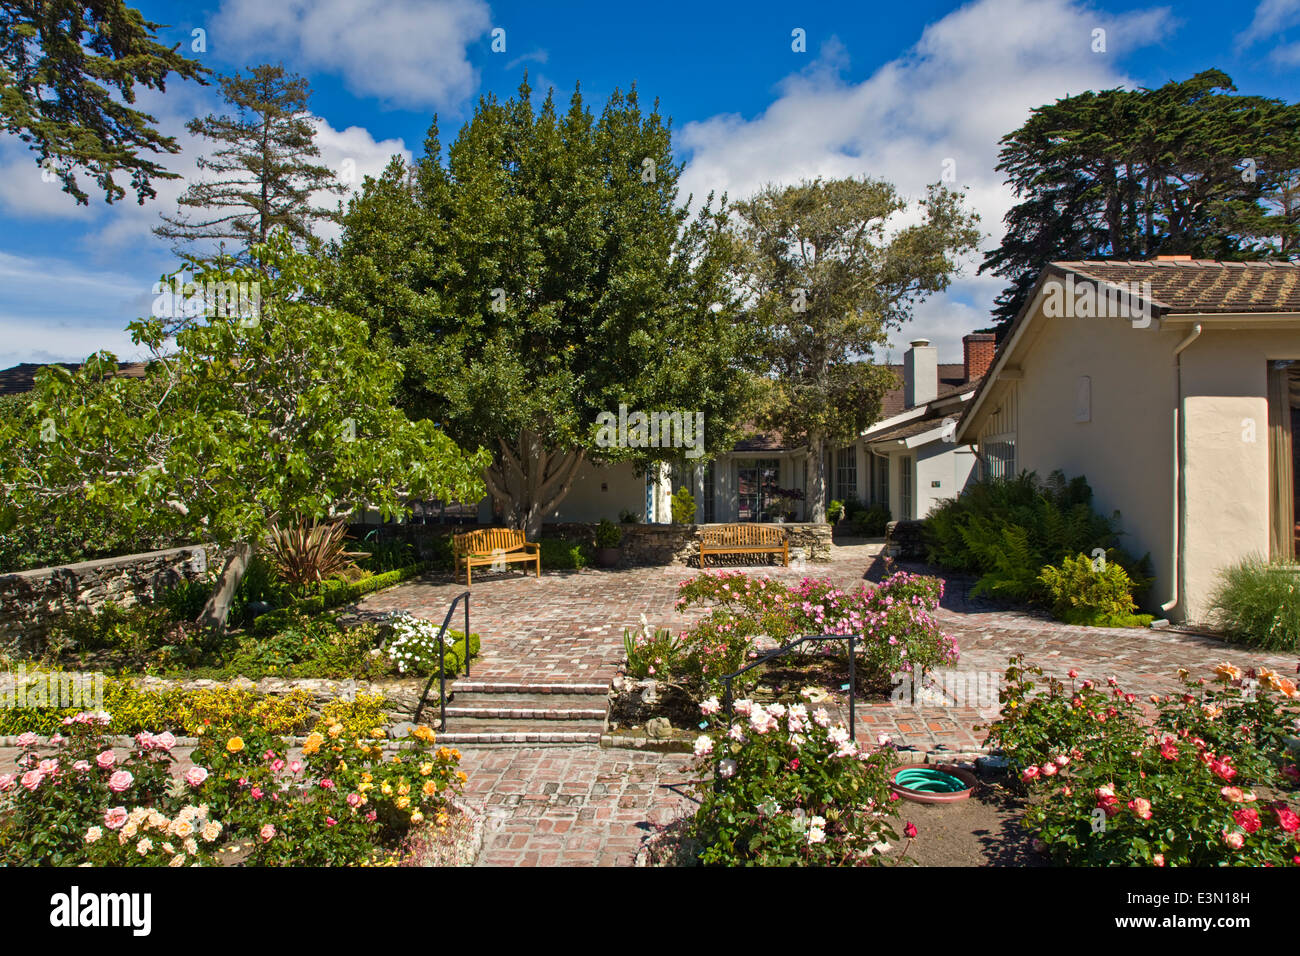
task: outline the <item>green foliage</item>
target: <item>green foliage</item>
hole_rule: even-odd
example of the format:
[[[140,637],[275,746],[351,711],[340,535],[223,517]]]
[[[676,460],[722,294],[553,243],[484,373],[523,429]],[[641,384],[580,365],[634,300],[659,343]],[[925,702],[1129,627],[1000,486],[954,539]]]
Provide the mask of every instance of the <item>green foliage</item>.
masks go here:
[[[456,441],[493,448],[496,458],[487,480],[508,524],[536,536],[543,515],[568,489],[568,481],[584,456],[641,463],[669,460],[680,451],[669,448],[611,448],[598,444],[597,416],[626,404],[632,409],[689,409],[706,415],[708,447],[729,448],[753,388],[745,370],[754,356],[752,327],[737,320],[740,295],[731,282],[736,253],[723,206],[697,201],[694,215],[677,194],[682,165],[673,157],[671,133],[657,110],[643,111],[637,91],[614,91],[596,116],[575,91],[566,110],[548,94],[538,110],[526,81],[511,100],[485,96],[444,154],[437,125],[430,127],[423,154],[410,169],[397,159],[376,179],[368,178],[348,207],[331,296],[339,307],[365,317],[404,363],[404,403],[411,412],[437,420]]]
[[[695,751],[699,761],[698,809],[692,823],[692,835],[703,849],[699,857],[704,864],[730,866],[877,865],[883,862],[879,845],[897,839],[890,818],[898,812],[890,800],[889,775],[895,761],[892,750],[859,751],[843,725],[833,725],[823,709],[810,715],[804,703],[761,704],[744,699],[735,702],[735,716],[728,722],[714,698],[703,705],[710,729],[696,740]]]
[[[314,519],[309,523],[302,518],[288,525],[276,524],[269,529],[267,556],[276,578],[298,591],[313,584],[320,584],[328,579],[341,576],[356,568],[353,559],[360,554],[346,550],[347,525],[341,521],[322,523]]]
[[[90,174],[110,204],[127,193],[113,175],[126,172],[139,203],[156,196],[151,182],[181,177],[145,155],[180,152],[176,138],[159,133],[154,116],[133,107],[139,88],[163,92],[170,74],[204,84],[208,69],[155,39],[160,24],[147,20],[123,0],[98,0],[94,3],[35,3],[27,1],[5,3],[0,34],[0,128],[28,143],[39,164],[57,174],[65,190],[83,205],[89,198],[77,183],[77,172]]]
[[[1219,584],[1212,598],[1212,613],[1217,623],[1231,640],[1269,650],[1300,651],[1300,565],[1273,563],[1249,558],[1220,572]]]
[[[682,487],[670,498],[670,503],[672,523],[682,525],[689,525],[695,523],[696,506],[695,499],[688,487]]]
[[[376,573],[398,569],[419,563],[419,557],[415,547],[411,542],[398,539],[378,539],[372,540],[368,538],[358,544],[358,548],[364,552],[364,556],[358,558],[358,564],[370,571]]]
[[[165,360],[152,361],[143,380],[117,378],[113,357],[99,352],[74,373],[55,365],[38,372],[33,402],[17,421],[0,420],[0,485],[6,492],[1,518],[27,525],[54,520],[73,501],[128,518],[136,525],[171,525],[207,535],[221,544],[255,548],[278,516],[326,517],[372,507],[388,518],[404,512],[408,496],[465,500],[481,496],[487,453],[463,454],[434,422],[411,422],[391,403],[402,369],[369,343],[369,332],[363,320],[313,303],[320,290],[318,260],[294,251],[282,233],[257,253],[267,271],[205,269],[198,280],[261,283],[261,311],[255,322],[236,314],[217,315],[180,331],[171,351],[165,322],[155,318],[131,324],[135,338]],[[215,595],[205,614],[222,609]]]
[[[881,397],[896,381],[889,369],[861,358],[886,342],[889,331],[910,318],[914,304],[947,287],[961,257],[979,243],[978,216],[964,208],[964,197],[935,183],[918,203],[910,203],[890,184],[881,180],[848,178],[780,187],[770,185],[736,207],[738,239],[747,251],[741,276],[754,295],[749,319],[762,333],[761,355],[764,366],[780,373],[770,384],[760,422],[780,430],[787,440],[809,442],[808,521],[825,520],[826,449],[844,446],[879,417]],[[885,226],[901,215],[912,224],[893,230]]]
[[[663,678],[673,673],[673,667],[680,667],[682,649],[680,641],[669,628],[652,628],[642,615],[642,627],[636,631],[625,628],[623,640],[626,658],[625,670],[628,675],[640,679],[651,677]]]
[[[322,193],[342,193],[347,190],[329,167],[312,161],[320,158],[309,104],[311,91],[305,79],[276,65],[253,66],[246,77],[237,72],[219,80],[223,99],[235,115],[210,115],[187,123],[189,134],[212,141],[219,148],[199,158],[198,165],[208,174],[190,182],[178,201],[182,212],[176,216],[162,215],[165,224],[154,228],[154,234],[186,244],[222,242],[222,254],[227,252],[224,241],[231,240],[241,261],[248,261],[251,246],[266,243],[275,229],[282,229],[300,241],[310,237],[314,221],[337,221],[337,211],[311,205],[311,198]]]
[[[986,254],[981,268],[1012,282],[997,298],[998,329],[1006,330],[1025,302],[1045,262],[1099,258],[1147,260],[1168,252],[1213,259],[1295,258],[1300,245],[1293,179],[1300,164],[1300,108],[1271,98],[1238,95],[1230,78],[1219,70],[1206,70],[1184,81],[1171,80],[1157,89],[1086,91],[1037,108],[1022,126],[1003,137],[998,167],[1020,201],[1006,216],[1007,229],[1000,246]],[[1242,174],[1243,157],[1251,157],[1251,177]]]
[[[590,562],[590,550],[587,543],[569,538],[541,538],[539,543],[542,563],[542,568],[550,570],[577,570],[586,567]]]
[[[1060,567],[1046,566],[1040,572],[1039,581],[1049,595],[1053,612],[1058,619],[1070,624],[1112,627],[1146,626],[1151,620],[1151,615],[1137,615],[1132,595],[1132,582],[1122,566],[1099,556],[1095,559],[1082,554],[1073,557],[1066,555]]]
[[[351,603],[366,595],[395,585],[426,570],[426,565],[419,564],[378,574],[353,582],[332,579],[323,583],[319,593],[296,599],[288,606],[259,616],[251,625],[251,629],[255,634],[268,635],[281,628],[297,614],[319,614],[330,609]]]
[[[827,508],[827,521],[832,524],[838,523],[845,512],[845,503],[839,500],[832,500]]]
[[[617,548],[621,542],[623,533],[617,524],[607,519],[601,519],[595,530],[595,542],[597,548]]]
[[[1081,553],[1091,555],[1097,547],[1106,550],[1108,564],[1117,564],[1133,582],[1133,590],[1141,594],[1150,584],[1146,558],[1136,562],[1118,549],[1118,513],[1109,519],[1092,511],[1092,492],[1082,475],[1067,481],[1060,472],[1054,472],[1045,484],[1028,471],[1013,479],[980,481],[969,486],[959,497],[943,501],[925,518],[925,534],[930,561],[944,568],[981,575],[972,594],[987,594],[1019,602],[1048,602],[1051,595],[1040,575],[1045,565],[1059,566],[1064,559]]]
[[[1295,682],[1263,669],[1254,681],[1229,663],[1217,666],[1218,687],[1181,670],[1182,693],[1153,697],[1154,717],[1149,717],[1112,677],[1104,688],[1070,674],[1070,685],[1052,677],[1037,691],[1043,671],[1015,657],[1006,673],[1000,718],[991,726],[987,744],[1003,749],[1021,785],[1032,793],[1024,821],[1060,865],[1153,866],[1290,865],[1300,850],[1300,819],[1290,807],[1300,775],[1283,746],[1297,716]]]
[[[636,524],[641,522],[641,513],[626,509],[620,510],[619,518],[621,524]]]
[[[886,527],[891,519],[891,515],[887,507],[880,505],[876,505],[867,509],[850,511],[850,520],[855,534],[864,537],[883,537],[886,533]]]

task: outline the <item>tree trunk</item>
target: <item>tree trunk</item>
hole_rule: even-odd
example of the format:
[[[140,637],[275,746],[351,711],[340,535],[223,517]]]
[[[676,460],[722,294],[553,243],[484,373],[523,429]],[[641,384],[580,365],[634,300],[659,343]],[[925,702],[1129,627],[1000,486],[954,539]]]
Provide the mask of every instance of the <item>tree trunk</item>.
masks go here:
[[[825,472],[825,441],[822,436],[810,434],[808,458],[809,462],[808,475],[808,486],[806,494],[805,520],[820,523],[826,522],[826,512],[827,502]]]
[[[230,606],[238,586],[246,572],[254,550],[253,543],[246,541],[236,542],[233,552],[226,562],[217,581],[212,594],[197,619],[197,623],[205,627],[221,631],[225,629]]]
[[[524,529],[527,540],[535,541],[540,533],[544,517],[569,493],[578,468],[585,459],[585,451],[550,452],[543,447],[539,435],[533,430],[523,430],[513,444],[500,439],[498,459],[485,475],[486,483],[493,500],[500,505],[506,522],[512,527]]]

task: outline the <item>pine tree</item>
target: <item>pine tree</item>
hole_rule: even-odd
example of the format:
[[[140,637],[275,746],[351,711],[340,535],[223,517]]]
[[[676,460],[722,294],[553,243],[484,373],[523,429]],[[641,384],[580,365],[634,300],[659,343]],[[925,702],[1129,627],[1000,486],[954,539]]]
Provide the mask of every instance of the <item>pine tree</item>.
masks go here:
[[[220,79],[223,97],[237,115],[209,116],[187,123],[188,131],[222,145],[198,161],[199,168],[214,174],[212,179],[192,183],[178,201],[182,214],[163,217],[165,224],[154,229],[156,235],[178,241],[178,248],[196,243],[232,242],[236,248],[228,254],[237,262],[248,262],[248,247],[266,243],[274,229],[284,229],[296,240],[307,240],[317,220],[337,220],[339,211],[311,205],[312,192],[342,193],[345,189],[328,167],[311,162],[319,154],[308,106],[311,91],[305,79],[274,64],[254,67],[248,77],[237,73]]]
[[[156,195],[151,180],[180,178],[141,153],[178,153],[176,140],[157,131],[153,116],[132,108],[136,86],[163,91],[169,74],[204,83],[205,68],[155,40],[157,25],[121,0],[86,3],[63,0],[8,0],[0,6],[0,128],[28,143],[39,164],[59,179],[79,204],[88,204],[88,194],[77,184],[77,172],[89,172],[110,203],[125,196],[126,190],[114,180],[114,173],[127,172],[140,204]]]

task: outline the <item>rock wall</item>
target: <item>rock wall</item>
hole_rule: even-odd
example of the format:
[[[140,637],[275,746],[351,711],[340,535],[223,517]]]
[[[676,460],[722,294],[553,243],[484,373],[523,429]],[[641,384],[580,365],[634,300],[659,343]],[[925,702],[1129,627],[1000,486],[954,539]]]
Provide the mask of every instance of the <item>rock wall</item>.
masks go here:
[[[95,609],[110,601],[124,605],[152,599],[163,591],[184,581],[206,577],[208,568],[219,565],[223,552],[215,545],[196,545],[0,575],[0,650],[13,649],[35,650],[44,636],[51,620],[74,609]]]

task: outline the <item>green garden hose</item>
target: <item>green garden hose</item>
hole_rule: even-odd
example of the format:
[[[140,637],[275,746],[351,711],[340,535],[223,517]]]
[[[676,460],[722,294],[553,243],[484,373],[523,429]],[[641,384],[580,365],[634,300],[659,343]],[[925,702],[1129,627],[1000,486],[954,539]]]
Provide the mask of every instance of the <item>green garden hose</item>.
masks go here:
[[[894,782],[901,787],[918,792],[935,793],[948,793],[959,792],[967,789],[967,784],[955,776],[934,769],[910,768],[898,772],[894,778]]]

